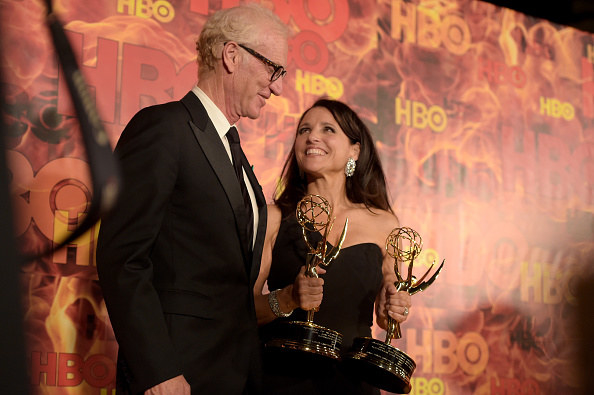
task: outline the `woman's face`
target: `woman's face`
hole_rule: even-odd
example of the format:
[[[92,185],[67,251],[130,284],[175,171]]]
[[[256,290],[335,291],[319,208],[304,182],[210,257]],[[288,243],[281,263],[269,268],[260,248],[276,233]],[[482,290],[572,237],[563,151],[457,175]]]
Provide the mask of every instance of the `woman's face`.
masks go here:
[[[310,177],[318,177],[332,175],[344,175],[345,166],[349,157],[357,160],[359,152],[359,143],[352,144],[330,112],[325,107],[314,107],[306,113],[298,127],[295,143],[295,155],[300,170]]]

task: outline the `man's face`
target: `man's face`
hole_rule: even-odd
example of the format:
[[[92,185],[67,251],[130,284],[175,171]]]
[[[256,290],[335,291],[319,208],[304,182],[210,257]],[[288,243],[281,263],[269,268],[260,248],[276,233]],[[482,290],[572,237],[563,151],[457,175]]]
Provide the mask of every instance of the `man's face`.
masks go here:
[[[282,92],[283,77],[278,78],[274,81],[270,80],[276,68],[271,64],[286,66],[288,47],[286,39],[281,35],[273,31],[263,31],[261,39],[253,41],[261,43],[258,45],[244,44],[247,49],[240,47],[239,51],[242,55],[242,60],[234,77],[231,105],[237,116],[255,119],[259,117],[262,109],[272,94],[279,96]]]

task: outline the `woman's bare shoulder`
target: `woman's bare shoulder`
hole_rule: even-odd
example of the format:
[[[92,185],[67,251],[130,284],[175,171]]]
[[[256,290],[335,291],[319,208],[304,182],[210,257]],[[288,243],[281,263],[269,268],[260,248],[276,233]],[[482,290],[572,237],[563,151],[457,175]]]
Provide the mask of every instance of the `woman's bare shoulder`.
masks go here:
[[[373,209],[371,210],[366,210],[366,221],[368,221],[370,225],[372,225],[382,231],[384,231],[387,229],[391,230],[399,226],[399,222],[397,218],[393,213],[386,210]]]
[[[384,210],[375,209],[371,211],[367,210],[367,212],[364,216],[365,227],[376,244],[383,246],[388,236],[393,229],[398,227],[399,223],[397,217],[391,212]]]

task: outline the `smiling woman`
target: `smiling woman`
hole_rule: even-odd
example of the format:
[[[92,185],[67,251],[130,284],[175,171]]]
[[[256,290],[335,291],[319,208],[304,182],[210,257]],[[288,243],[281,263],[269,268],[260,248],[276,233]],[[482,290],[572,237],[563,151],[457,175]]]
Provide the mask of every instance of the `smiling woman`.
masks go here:
[[[298,135],[311,129],[304,121],[310,122],[308,115],[310,111],[326,111],[330,116],[327,120],[352,143],[358,145],[358,157],[356,161],[356,169],[352,177],[345,180],[346,196],[350,201],[363,204],[367,207],[375,207],[384,210],[391,210],[387,195],[384,173],[379,157],[376,151],[374,141],[368,128],[354,111],[345,104],[336,100],[320,99],[302,115],[297,131]],[[292,211],[299,200],[306,194],[307,182],[297,160],[297,136],[292,149],[283,167],[281,183],[283,187],[282,192],[275,199],[275,204],[281,208],[284,214]],[[344,159],[343,166],[347,163],[348,157]]]
[[[294,150],[299,167],[310,180],[317,177],[330,177],[337,173],[343,173],[349,159],[356,161],[359,155],[360,143],[347,137],[329,111],[323,107],[314,107],[304,115],[298,129]]]
[[[411,298],[404,292],[397,292],[394,283],[393,263],[383,247],[387,236],[399,223],[389,204],[384,175],[370,132],[355,112],[342,102],[322,98],[303,114],[299,122],[293,147],[285,163],[281,180],[282,190],[268,210],[267,230],[260,271],[254,290],[257,318],[260,325],[263,344],[269,345],[287,321],[307,321],[308,311],[316,311],[316,324],[342,334],[342,351],[349,349],[354,338],[371,335],[374,307],[378,324],[385,328],[388,315],[399,322],[406,320]],[[341,366],[333,359],[325,360],[317,355],[278,353],[273,346],[264,348],[265,393],[283,394],[320,393],[379,394],[379,390],[343,372]],[[317,274],[324,278],[306,275],[304,266],[308,252],[308,245],[304,238],[305,234],[294,215],[298,203],[304,196],[309,194],[322,196],[332,208],[332,215],[336,224],[349,223],[345,238],[339,225],[327,231],[327,241],[332,245],[344,244],[332,264],[324,268],[317,267]],[[263,295],[265,282],[272,292]],[[313,232],[307,237],[319,238],[319,234]]]

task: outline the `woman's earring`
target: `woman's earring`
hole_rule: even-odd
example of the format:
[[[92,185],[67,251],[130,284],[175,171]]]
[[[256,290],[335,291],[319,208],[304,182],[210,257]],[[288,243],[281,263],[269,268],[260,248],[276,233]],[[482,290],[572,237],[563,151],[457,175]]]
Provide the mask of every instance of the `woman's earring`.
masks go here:
[[[345,173],[346,177],[350,177],[354,174],[356,166],[356,163],[354,159],[352,158],[348,158],[345,168]]]

